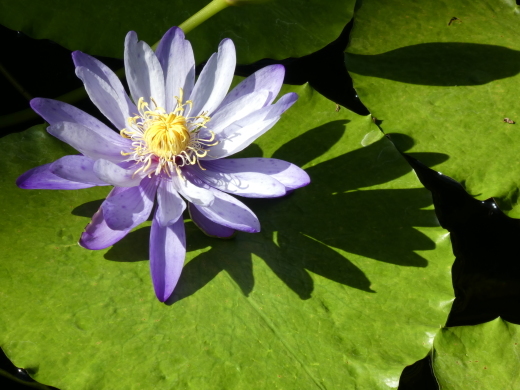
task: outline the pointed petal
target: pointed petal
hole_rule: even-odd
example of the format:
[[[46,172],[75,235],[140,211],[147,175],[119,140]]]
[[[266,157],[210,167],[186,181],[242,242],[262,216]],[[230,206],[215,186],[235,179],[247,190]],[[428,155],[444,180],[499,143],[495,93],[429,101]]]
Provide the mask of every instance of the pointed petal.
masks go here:
[[[155,218],[156,217],[161,227],[169,226],[176,222],[181,217],[183,212],[186,208],[186,205],[175,189],[175,187],[171,180],[162,179],[159,184],[157,195],[158,207]]]
[[[246,206],[241,202],[229,195],[220,191],[211,189],[215,196],[214,202],[211,206],[205,207],[197,205],[193,205],[203,216],[215,223],[229,228],[252,233],[260,232],[260,224],[255,214]]]
[[[104,217],[109,228],[113,230],[124,230],[133,228],[146,220],[149,216],[153,206],[156,188],[156,182],[155,178],[144,178],[139,186],[122,189],[105,200],[102,205]]]
[[[17,186],[22,189],[43,189],[66,190],[71,190],[87,188],[95,186],[94,184],[89,184],[70,181],[57,176],[50,171],[51,163],[36,167],[26,172],[17,178],[16,183]]]
[[[193,101],[193,105],[190,116],[196,116],[203,112],[211,115],[220,104],[224,98],[229,88],[234,74],[236,63],[236,56],[234,44],[230,39],[224,39],[219,46],[218,53],[212,55],[206,64],[199,77],[189,99]]]
[[[233,237],[236,231],[233,229],[216,223],[204,216],[194,205],[190,203],[188,207],[191,219],[195,224],[200,229],[207,235],[212,237],[223,238],[229,238]]]
[[[105,117],[110,120],[115,127],[120,130],[127,126],[128,112],[128,107],[124,97],[120,97],[112,87],[107,82],[87,68],[83,67],[76,67],[76,74],[83,82],[86,90],[91,100]]]
[[[209,152],[206,156],[201,158],[201,160],[212,160],[227,157],[236,153],[244,149],[257,139],[259,137],[273,127],[279,119],[279,117],[273,119],[254,123],[242,127],[230,126],[233,127],[233,137],[228,137],[224,138],[219,134],[219,143],[211,148]]]
[[[240,83],[231,91],[227,95],[219,107],[222,107],[247,94],[261,90],[267,90],[269,93],[269,97],[265,104],[268,105],[272,103],[278,94],[283,83],[285,72],[284,66],[280,64],[267,66],[259,70],[248,77]]]
[[[93,167],[94,172],[98,178],[105,182],[118,187],[133,187],[138,185],[146,174],[142,172],[135,173],[138,168],[137,166],[132,169],[125,169],[110,161],[102,159],[97,159]]]
[[[131,141],[122,137],[99,120],[79,109],[71,105],[56,100],[40,98],[36,98],[31,100],[30,104],[32,109],[38,113],[43,119],[51,125],[54,125],[60,122],[70,122],[79,124],[88,128],[107,139],[114,144],[126,145],[130,145]]]
[[[264,90],[259,91],[244,95],[218,110],[208,123],[206,128],[201,130],[200,135],[202,139],[210,136],[210,131],[217,135],[233,123],[262,108],[269,97],[269,92]]]
[[[150,239],[150,269],[155,293],[159,301],[163,302],[167,300],[172,293],[179,279],[184,263],[186,251],[186,244],[184,222],[181,217],[173,224],[167,227],[163,227],[154,217],[152,224]]]
[[[202,160],[210,160],[223,158],[236,153],[242,150],[253,142],[260,136],[273,127],[279,119],[281,114],[291,107],[297,99],[296,93],[289,93],[280,98],[275,104],[268,106],[256,111],[240,120],[235,122],[226,128],[217,135],[217,139],[219,143],[211,148],[207,156],[203,157]]]
[[[239,173],[254,172],[268,175],[280,182],[285,186],[286,190],[293,190],[305,186],[310,183],[310,179],[308,175],[305,171],[291,163],[281,160],[269,158],[244,158],[242,159],[222,159],[204,162],[203,166],[213,171],[225,173]]]
[[[127,235],[131,229],[119,230],[113,230],[108,227],[104,218],[102,208],[100,207],[93,217],[90,223],[85,227],[85,231],[83,232],[79,241],[79,245],[87,249],[96,250],[104,249],[113,245]],[[114,195],[123,190],[120,188],[114,188],[109,195],[109,197]]]
[[[64,179],[72,181],[100,186],[110,185],[109,184],[99,179],[93,171],[94,160],[84,156],[78,155],[72,155],[68,156],[65,156],[57,160],[51,164],[50,171],[54,174]]]
[[[226,172],[222,172],[218,170],[212,170],[212,166],[208,164],[204,164],[205,171],[195,167],[188,168],[192,174],[198,177],[205,183],[213,187],[225,192],[246,197],[261,198],[279,197],[286,194],[286,190],[284,185],[270,176],[262,173],[252,172],[238,172],[234,173]]]
[[[168,113],[175,109],[177,103],[175,96],[180,97],[180,89],[182,88],[185,97],[189,97],[193,89],[195,77],[195,64],[193,52],[190,42],[186,39],[183,31],[177,27],[172,27],[162,38],[156,50],[156,54],[163,70],[165,81],[165,108]]]
[[[172,179],[172,183],[176,191],[180,193],[185,199],[192,203],[203,206],[207,206],[211,205],[214,199],[214,194],[208,189],[203,188],[192,183],[188,178],[184,177],[174,176]]]
[[[127,80],[133,100],[137,104],[141,96],[146,102],[150,103],[152,97],[159,106],[164,108],[165,103],[164,76],[160,63],[152,49],[144,41],[138,41],[136,32],[130,31],[127,35],[125,41],[125,51],[124,55],[125,71]]]
[[[73,60],[76,67],[84,67],[107,83],[113,90],[117,96],[118,104],[122,114],[125,119],[123,127],[115,126],[120,129],[126,127],[126,122],[127,118],[134,116],[137,111],[136,107],[128,96],[121,82],[114,72],[100,61],[93,57],[80,51],[76,51],[72,53]]]
[[[86,156],[95,160],[101,158],[117,162],[127,160],[126,156],[121,155],[122,150],[120,146],[115,145],[101,135],[82,125],[76,123],[66,122],[61,122],[48,127],[47,131],[52,135],[71,146]]]

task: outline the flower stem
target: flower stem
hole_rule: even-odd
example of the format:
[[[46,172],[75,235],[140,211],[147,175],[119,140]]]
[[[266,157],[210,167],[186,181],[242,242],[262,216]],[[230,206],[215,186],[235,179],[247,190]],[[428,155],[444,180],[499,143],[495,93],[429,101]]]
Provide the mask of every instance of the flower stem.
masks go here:
[[[186,33],[190,32],[208,19],[227,7],[231,5],[227,0],[213,0],[203,8],[189,18],[178,26],[180,28]],[[159,41],[152,46],[153,51],[157,48]]]
[[[213,0],[203,8],[183,22],[179,26],[186,34],[214,15],[231,5],[227,0]],[[0,129],[37,118],[38,116],[31,108],[5,115],[0,116]],[[83,99],[87,96],[85,89],[82,87],[60,96],[55,99],[67,103],[72,104]],[[124,78],[124,69],[121,69],[115,72],[119,78]],[[20,92],[25,91],[21,86],[13,84]],[[23,95],[29,100],[33,98],[28,93]],[[0,63],[0,72],[5,74],[4,69]],[[10,79],[8,72],[6,76],[12,84],[14,82]],[[155,50],[159,42],[158,42],[151,47]],[[15,83],[17,82],[13,79]]]

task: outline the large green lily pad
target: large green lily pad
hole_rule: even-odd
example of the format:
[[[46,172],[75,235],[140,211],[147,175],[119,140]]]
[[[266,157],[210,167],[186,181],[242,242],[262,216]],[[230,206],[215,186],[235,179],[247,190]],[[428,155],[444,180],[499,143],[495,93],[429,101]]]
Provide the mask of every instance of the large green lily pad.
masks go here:
[[[443,329],[437,336],[434,343],[433,368],[441,389],[465,390],[469,388],[477,390],[500,389],[513,390],[518,388],[520,379],[520,364],[519,351],[520,335],[519,326],[498,318],[487,323],[474,326],[463,326]]]
[[[515,1],[471,0],[423,2],[408,0],[393,0],[387,1],[363,0],[358,8],[347,56],[347,64],[360,98],[375,117],[382,121],[381,126],[385,132],[406,134],[416,142],[410,152],[437,152],[450,155],[437,169],[464,184],[469,193],[480,199],[496,197],[502,209],[512,216],[519,216],[520,168],[518,149],[520,142],[520,105],[517,97],[520,90],[520,40],[520,16]],[[504,122],[505,117],[518,123],[512,124]]]
[[[2,146],[0,207],[3,217],[0,233],[0,346],[17,366],[26,368],[38,381],[63,389],[170,388],[222,389],[339,389],[352,388],[381,389],[396,388],[403,368],[428,354],[435,336],[445,322],[453,299],[450,270],[453,258],[448,233],[440,228],[432,207],[432,199],[390,141],[383,136],[370,117],[362,117],[343,109],[336,113],[335,105],[307,86],[287,88],[300,94],[300,100],[288,111],[280,122],[242,155],[271,156],[288,160],[305,167],[313,183],[280,200],[247,200],[262,222],[261,234],[240,233],[232,241],[207,237],[186,219],[188,252],[183,274],[169,304],[161,304],[154,296],[147,261],[149,226],[141,226],[107,251],[89,251],[76,245],[78,237],[107,192],[107,188],[67,191],[20,190],[13,185],[17,176],[28,169],[71,152],[38,126],[21,133],[9,135],[0,140]]]
[[[90,54],[122,58],[124,37],[129,30],[135,30],[141,39],[151,44],[156,43],[170,27],[180,24],[208,4],[210,0],[152,0],[145,3],[134,0],[119,2],[107,2],[103,0],[51,0],[43,2],[38,0],[19,0],[0,2],[0,23],[12,29],[20,30],[32,37],[50,39],[72,50],[81,50]],[[344,26],[352,16],[355,0],[338,0],[332,1],[308,0],[303,8],[299,0],[282,0],[228,7],[189,34],[189,38],[195,49],[197,62],[208,59],[222,39],[231,37],[237,46],[239,63],[251,63],[266,57],[279,59],[306,55],[323,47],[338,37]]]

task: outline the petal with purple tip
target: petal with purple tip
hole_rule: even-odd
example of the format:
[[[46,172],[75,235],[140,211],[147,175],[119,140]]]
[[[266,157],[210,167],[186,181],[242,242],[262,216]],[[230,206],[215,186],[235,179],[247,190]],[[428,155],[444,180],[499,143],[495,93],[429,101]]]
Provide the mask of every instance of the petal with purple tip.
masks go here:
[[[191,219],[195,224],[200,229],[207,235],[212,237],[223,238],[230,238],[234,236],[236,231],[233,229],[216,223],[204,216],[194,205],[190,203],[188,207]]]
[[[137,110],[134,104],[128,96],[120,80],[114,72],[100,61],[93,57],[80,51],[76,51],[72,53],[73,60],[76,67],[82,67],[87,69],[108,84],[113,90],[117,96],[118,103],[124,118],[134,116]],[[123,127],[115,126],[121,129],[126,126],[125,124]]]
[[[105,117],[108,118],[117,129],[122,129],[126,127],[127,123],[129,107],[123,97],[119,96],[116,92],[107,82],[87,68],[83,67],[76,67],[76,74],[83,82],[86,90],[91,100]]]
[[[177,27],[172,27],[162,38],[156,50],[156,54],[163,70],[165,81],[165,108],[168,113],[175,109],[177,103],[175,96],[180,97],[180,89],[182,88],[185,97],[189,97],[193,89],[195,77],[195,64],[193,51],[190,42],[186,39],[183,31]]]
[[[239,172],[233,173],[220,171],[211,169],[209,164],[204,164],[205,171],[195,166],[189,170],[191,173],[199,178],[205,183],[220,190],[231,194],[255,198],[264,198],[279,197],[286,194],[286,190],[284,185],[270,176],[262,173],[254,172]]]
[[[251,233],[255,233],[260,231],[260,224],[255,214],[246,206],[241,202],[229,195],[220,191],[211,189],[215,196],[214,203],[210,206],[206,207],[195,205],[193,205],[203,216],[215,223],[233,229]]]
[[[234,89],[230,91],[222,102],[219,108],[224,106],[245,95],[260,90],[267,90],[269,93],[269,98],[264,105],[268,105],[272,103],[278,94],[283,83],[285,72],[284,66],[280,64],[276,64],[274,65],[267,66],[257,71],[238,84]]]
[[[207,127],[201,130],[201,137],[205,138],[210,135],[210,131],[217,135],[233,123],[240,120],[263,107],[269,96],[269,91],[261,90],[249,94],[243,95],[227,105],[219,109],[207,124]]]
[[[50,134],[73,147],[81,153],[95,160],[101,158],[116,162],[124,161],[128,158],[121,154],[122,151],[120,146],[115,145],[105,138],[92,130],[80,124],[68,122],[61,122],[48,127],[47,130]]]
[[[156,296],[162,302],[166,301],[172,293],[179,279],[184,263],[186,251],[186,241],[184,223],[183,219],[179,218],[175,223],[167,227],[163,227],[155,217],[152,222],[149,251],[150,255],[150,268],[152,280]]]
[[[159,62],[155,54],[148,44],[142,41],[138,41],[137,35],[134,31],[130,31],[127,35],[125,41],[125,45],[124,60],[126,77],[133,100],[137,104],[140,98],[151,104],[151,98],[153,98],[157,105],[164,108],[165,102],[164,77],[163,71]]]
[[[79,124],[84,126],[115,144],[123,146],[131,144],[131,141],[122,137],[99,120],[79,109],[66,103],[50,99],[36,98],[31,100],[30,104],[32,109],[38,113],[41,117],[51,125],[54,125],[60,122],[70,122]]]
[[[286,190],[293,190],[305,186],[310,183],[310,179],[308,175],[305,171],[293,164],[282,160],[270,158],[244,158],[242,159],[222,159],[204,162],[202,165],[212,171],[238,174],[236,173],[254,172],[268,175],[280,182],[285,186]]]
[[[224,39],[219,46],[218,53],[214,53],[210,58],[204,67],[196,83],[190,98],[193,102],[193,106],[191,112],[191,116],[196,116],[205,111],[210,116],[220,104],[224,98],[228,90],[233,78],[236,64],[236,56],[234,44],[230,39]]]
[[[70,181],[55,175],[49,170],[53,163],[47,163],[49,164],[42,165],[29,170],[17,178],[16,183],[17,186],[22,189],[42,189],[65,190],[71,190],[87,188],[95,186],[94,184],[90,184]]]
[[[87,249],[96,250],[104,249],[113,245],[127,235],[131,228],[123,230],[112,230],[107,225],[104,217],[102,208],[100,207],[93,217],[90,223],[86,227],[79,241],[79,245]],[[114,188],[109,195],[109,197],[123,190],[120,188]]]
[[[161,226],[164,227],[171,225],[179,219],[186,208],[186,205],[175,189],[175,187],[171,180],[162,179],[159,184],[157,193],[158,209],[157,207],[156,217]]]
[[[242,150],[275,125],[279,119],[281,114],[291,107],[297,101],[297,95],[294,93],[290,93],[281,97],[275,104],[262,108],[235,122],[217,134],[218,145],[212,146],[207,156],[203,157],[202,160],[212,160],[226,157],[236,153]]]
[[[72,181],[101,186],[110,185],[97,177],[93,170],[95,161],[85,156],[75,155],[71,155],[69,156],[65,156],[57,160],[51,164],[50,171],[54,174],[64,179]]]
[[[149,217],[153,205],[157,185],[155,177],[153,178],[147,178],[143,179],[140,185],[135,187],[124,188],[106,199],[102,205],[104,217],[109,228],[115,230],[124,230],[133,228],[143,222]]]

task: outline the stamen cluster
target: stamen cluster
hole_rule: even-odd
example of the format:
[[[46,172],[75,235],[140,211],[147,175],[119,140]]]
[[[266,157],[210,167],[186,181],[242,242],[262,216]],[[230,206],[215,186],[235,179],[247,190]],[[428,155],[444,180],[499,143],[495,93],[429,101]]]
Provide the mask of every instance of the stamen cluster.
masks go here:
[[[200,164],[199,159],[207,155],[210,147],[216,145],[214,133],[210,131],[211,137],[205,139],[199,137],[199,132],[211,118],[203,112],[199,115],[194,117],[189,116],[193,104],[190,100],[182,102],[183,92],[181,88],[180,97],[176,97],[177,105],[173,112],[168,113],[151,98],[154,107],[150,108],[148,103],[141,97],[138,102],[138,113],[133,117],[128,118],[128,127],[120,131],[121,136],[132,140],[133,151],[122,155],[131,155],[133,160],[143,165],[135,172],[145,172],[149,177],[153,172],[157,175],[164,171],[169,177],[175,170],[178,174],[178,169],[186,165],[197,165],[204,170]],[[150,169],[154,163],[158,163],[155,168]]]

